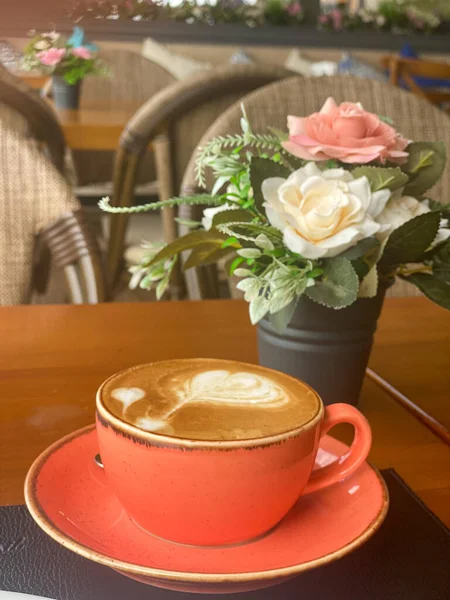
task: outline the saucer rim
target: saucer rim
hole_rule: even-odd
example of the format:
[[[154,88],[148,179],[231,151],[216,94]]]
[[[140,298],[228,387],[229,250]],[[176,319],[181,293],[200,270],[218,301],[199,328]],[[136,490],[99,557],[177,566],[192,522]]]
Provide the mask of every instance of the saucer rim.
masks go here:
[[[382,488],[383,502],[381,510],[360,535],[344,546],[333,552],[312,560],[294,565],[261,571],[240,573],[201,573],[177,571],[172,571],[139,565],[113,558],[91,549],[70,537],[57,527],[46,514],[37,497],[36,488],[37,477],[50,456],[58,450],[75,439],[95,431],[95,423],[77,430],[61,438],[52,444],[37,457],[31,466],[27,474],[24,487],[25,503],[32,517],[42,530],[54,540],[75,553],[92,561],[122,572],[160,580],[196,583],[233,583],[286,578],[338,560],[364,544],[380,527],[384,521],[389,507],[389,493],[385,482],[378,469],[366,461],[366,465],[374,472]]]

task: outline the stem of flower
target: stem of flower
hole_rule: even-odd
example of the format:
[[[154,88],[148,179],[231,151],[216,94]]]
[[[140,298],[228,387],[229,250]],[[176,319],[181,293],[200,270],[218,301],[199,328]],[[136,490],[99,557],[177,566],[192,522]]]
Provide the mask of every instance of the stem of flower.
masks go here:
[[[425,265],[420,265],[420,266],[408,268],[404,266],[400,266],[394,274],[402,275],[406,277],[413,274],[418,273],[432,273],[432,269],[431,266]]]

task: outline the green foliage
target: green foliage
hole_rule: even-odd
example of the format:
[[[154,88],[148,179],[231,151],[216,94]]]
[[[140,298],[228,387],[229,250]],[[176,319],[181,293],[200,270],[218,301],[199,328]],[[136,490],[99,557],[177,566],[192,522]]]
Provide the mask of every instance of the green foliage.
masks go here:
[[[450,285],[450,240],[445,243],[440,245],[439,246],[433,256],[432,261],[432,271],[434,276],[438,279]]]
[[[275,313],[270,315],[269,319],[272,326],[278,333],[283,333],[283,332],[289,324],[292,318],[298,303],[298,298],[294,298],[289,304],[285,306],[279,311]]]
[[[212,224],[215,227],[222,224],[237,222],[251,222],[254,218],[254,214],[247,210],[239,209],[231,209],[229,210],[225,210],[217,213],[213,218]]]
[[[172,198],[164,201],[154,202],[147,204],[128,207],[111,206],[109,197],[102,198],[98,203],[99,208],[106,212],[114,214],[130,214],[151,211],[181,205],[211,205],[211,206],[223,204],[223,199],[220,197],[214,197],[208,194],[202,194],[194,196]]]
[[[284,153],[285,152],[278,137],[270,134],[256,134],[249,131],[242,134],[219,136],[210,141],[203,148],[199,148],[196,163],[196,180],[200,187],[204,188],[206,184],[205,173],[206,167],[213,165],[218,158],[227,150],[248,148],[260,151],[268,151]]]
[[[415,273],[408,276],[401,276],[401,278],[417,286],[422,293],[434,302],[446,309],[450,310],[450,285],[432,275],[423,273]]]
[[[394,231],[390,236],[387,242],[382,256],[380,262],[380,269],[384,272],[388,272],[395,266],[407,263],[413,263],[422,261],[427,250],[434,240],[438,231],[440,222],[440,215],[437,211],[420,215],[408,221]]]
[[[110,74],[110,70],[102,60],[98,57],[93,45],[86,42],[83,44],[90,53],[88,58],[80,57],[73,53],[74,49],[70,40],[55,32],[46,33],[35,35],[27,45],[25,51],[22,67],[25,70],[31,70],[38,71],[46,75],[54,75],[62,77],[68,85],[75,85],[89,75],[97,75],[106,76]],[[41,52],[46,52],[49,50],[56,50],[61,51],[60,61],[53,65],[46,65],[41,62]]]
[[[349,248],[339,255],[341,258],[345,258],[351,261],[358,259],[380,247],[380,242],[375,237],[371,237],[359,241],[355,246]]]
[[[405,195],[419,196],[423,194],[432,187],[441,177],[445,167],[446,159],[446,150],[443,142],[414,142],[408,146],[407,150],[409,154],[406,164],[402,167],[409,177],[409,181],[404,190]]]
[[[234,250],[230,248],[222,248],[216,243],[205,243],[193,248],[189,256],[186,260],[183,265],[184,270],[199,266],[204,266],[216,263],[220,260],[228,256]]]
[[[153,258],[149,264],[150,266],[159,262],[177,255],[181,252],[208,244],[211,246],[215,245],[219,249],[223,249],[222,245],[225,239],[216,229],[212,229],[208,231],[199,230],[189,233],[182,237],[175,240],[160,250]]]
[[[324,261],[324,273],[321,281],[317,281],[313,287],[307,288],[306,293],[309,298],[318,303],[327,307],[338,309],[343,308],[353,303],[357,298],[359,283],[358,277],[349,260],[345,258],[337,257]]]
[[[402,187],[408,182],[408,176],[402,172],[400,168],[387,168],[368,166],[360,166],[351,171],[353,176],[357,178],[365,176],[368,180],[372,191],[374,192],[383,189],[389,189],[393,191]]]
[[[280,231],[274,227],[266,225],[260,224],[235,222],[224,224],[217,225],[217,229],[228,236],[232,236],[244,241],[255,241],[256,237],[262,234],[269,238],[274,243],[281,243],[282,239],[282,235]]]

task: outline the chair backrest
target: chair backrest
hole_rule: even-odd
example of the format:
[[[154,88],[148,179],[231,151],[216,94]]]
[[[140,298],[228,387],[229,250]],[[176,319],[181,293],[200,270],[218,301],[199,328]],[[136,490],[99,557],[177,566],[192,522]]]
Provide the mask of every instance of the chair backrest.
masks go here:
[[[202,135],[220,114],[238,99],[255,89],[292,74],[284,69],[275,67],[262,67],[251,65],[227,65],[176,83],[164,89],[147,102],[134,116],[129,122],[122,136],[120,149],[117,155],[113,199],[113,205],[129,206],[132,202],[136,177],[143,155],[150,141],[157,137],[161,143],[154,143],[154,151],[160,154],[159,166],[164,166],[164,170],[159,169],[157,175],[160,186],[160,197],[165,198],[179,193],[182,177],[191,155]],[[113,282],[117,278],[121,266],[126,225],[126,215],[112,215],[108,265]]]
[[[450,102],[450,64],[436,62],[428,60],[404,58],[394,55],[382,57],[381,62],[383,67],[388,69],[390,82],[394,85],[402,85],[418,96],[424,98],[437,105],[442,105]],[[446,89],[439,90],[438,85],[443,85]],[[424,81],[428,83],[424,88]]]
[[[0,65],[0,102],[23,116],[29,129],[29,135],[45,146],[51,160],[60,173],[65,173],[66,144],[62,130],[55,114],[48,102],[41,98],[37,91],[33,90],[24,82],[12,74]]]
[[[380,115],[386,115],[393,119],[396,127],[405,137],[417,141],[430,141],[443,140],[447,148],[450,148],[450,120],[448,116],[425,100],[385,83],[343,75],[334,77],[306,78],[299,76],[277,82],[255,91],[242,99],[254,131],[266,133],[268,124],[286,131],[286,115],[307,115],[317,111],[328,97],[332,96],[338,103],[345,101],[361,102],[365,109]],[[213,124],[199,142],[202,147],[210,140],[216,136],[240,132],[241,103],[236,103]],[[188,270],[188,288],[192,298],[212,296],[202,272]],[[445,203],[450,202],[450,161],[447,161],[446,171],[430,193],[431,197]],[[191,159],[182,182],[183,192],[190,193],[196,189],[195,172],[195,152]],[[392,294],[407,295],[415,294],[415,288],[404,282],[400,282],[394,286]],[[198,219],[200,207],[184,207],[183,216]]]
[[[27,139],[19,129],[11,126],[11,119],[3,119],[1,115],[11,110],[0,103],[0,305],[20,304],[29,301],[32,285],[37,283],[34,270],[42,275],[46,273],[45,246],[38,242],[40,232],[45,228],[48,236],[55,222],[64,217],[67,222],[70,218],[68,214],[81,209],[66,181],[39,149],[33,140]],[[103,298],[103,280],[99,262],[99,253],[94,239],[88,235],[89,227],[77,211],[73,217],[80,225],[74,225],[60,237],[62,243],[48,244],[51,256],[57,259],[64,269],[68,285],[70,298],[75,302],[87,301],[95,302]],[[70,239],[72,244],[72,253],[70,257],[62,249],[69,244]],[[39,260],[35,261],[35,249],[40,247]],[[90,260],[85,259],[89,254]]]
[[[146,101],[159,91],[174,82],[176,78],[157,64],[135,52],[121,49],[102,49],[101,55],[111,72],[111,77],[89,77],[84,80],[81,101],[81,107],[114,107],[118,105],[124,105],[137,106]]]
[[[132,109],[136,109],[160,91],[176,81],[174,77],[160,66],[136,52],[120,49],[101,49],[101,56],[111,71],[111,77],[87,77],[83,82],[81,97],[81,107],[88,108],[96,107],[105,108],[124,107]],[[112,152],[103,151],[99,152],[75,151],[74,153],[80,185],[112,181],[114,158]],[[145,171],[145,177],[141,178],[142,183],[154,180],[154,161],[150,155],[144,159],[142,171]]]

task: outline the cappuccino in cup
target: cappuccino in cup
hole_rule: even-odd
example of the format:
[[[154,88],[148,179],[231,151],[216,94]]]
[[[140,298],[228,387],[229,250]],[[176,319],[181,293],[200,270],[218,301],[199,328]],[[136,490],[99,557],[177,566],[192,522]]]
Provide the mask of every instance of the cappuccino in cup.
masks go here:
[[[142,430],[164,435],[195,440],[246,440],[274,435],[299,427],[314,418],[320,410],[320,403],[316,394],[302,382],[287,377],[280,373],[257,366],[231,361],[212,359],[187,359],[158,362],[129,369],[119,374],[102,388],[102,400],[106,408],[119,419]]]
[[[370,448],[371,434],[366,418],[349,404],[336,404],[324,408],[319,396],[306,384],[287,375],[259,366],[233,361],[213,359],[177,359],[133,367],[111,376],[100,388],[97,395],[97,434],[100,453],[108,483],[130,519],[149,534],[180,543],[203,546],[218,546],[251,541],[277,525],[301,496],[338,482],[350,475],[366,458]],[[332,464],[313,471],[320,440],[335,424],[349,422],[355,427],[356,435],[350,450]]]

